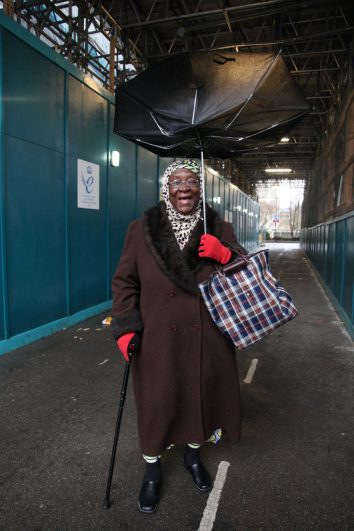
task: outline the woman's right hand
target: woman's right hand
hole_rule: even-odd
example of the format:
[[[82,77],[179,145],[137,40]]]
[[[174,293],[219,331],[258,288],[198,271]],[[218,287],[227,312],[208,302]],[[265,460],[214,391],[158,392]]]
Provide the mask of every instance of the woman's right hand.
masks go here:
[[[123,356],[126,361],[129,362],[131,355],[138,352],[140,344],[140,339],[139,335],[134,332],[128,332],[120,337],[117,341],[117,345]]]

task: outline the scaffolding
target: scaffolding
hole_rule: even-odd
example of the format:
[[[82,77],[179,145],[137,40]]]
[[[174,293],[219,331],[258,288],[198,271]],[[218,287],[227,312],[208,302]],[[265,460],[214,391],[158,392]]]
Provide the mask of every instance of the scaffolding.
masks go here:
[[[124,82],[147,66],[142,52],[126,34],[101,3],[97,2],[77,1],[70,0],[62,1],[19,1],[9,0],[2,2],[4,12],[61,55],[112,92],[117,82]]]

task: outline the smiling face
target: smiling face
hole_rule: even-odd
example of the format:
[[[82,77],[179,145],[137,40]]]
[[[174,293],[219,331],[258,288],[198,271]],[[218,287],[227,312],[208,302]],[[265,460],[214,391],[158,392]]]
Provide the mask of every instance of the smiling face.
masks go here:
[[[199,179],[199,176],[187,168],[179,168],[172,173],[169,178],[169,183],[177,179],[185,182],[177,189],[175,189],[169,184],[169,198],[171,203],[175,210],[182,214],[187,215],[192,213],[198,205],[200,198],[200,186],[192,187],[186,183],[187,179]]]

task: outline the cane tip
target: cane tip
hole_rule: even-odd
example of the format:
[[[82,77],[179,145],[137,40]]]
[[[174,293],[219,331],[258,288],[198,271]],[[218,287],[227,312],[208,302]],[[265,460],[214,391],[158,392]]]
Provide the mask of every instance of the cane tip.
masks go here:
[[[105,498],[103,502],[103,508],[106,509],[106,510],[110,508],[110,502],[108,498]]]

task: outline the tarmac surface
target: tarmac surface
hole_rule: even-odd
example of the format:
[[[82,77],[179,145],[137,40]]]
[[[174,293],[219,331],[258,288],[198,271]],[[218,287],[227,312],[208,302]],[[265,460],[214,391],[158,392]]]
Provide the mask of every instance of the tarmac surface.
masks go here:
[[[222,531],[335,531],[354,530],[354,345],[320,285],[308,260],[296,244],[270,244],[272,270],[290,292],[299,310],[298,317],[248,349],[237,353],[243,406],[243,431],[240,443],[231,443],[225,436],[218,446],[209,444],[203,447],[202,456],[207,469],[215,478],[220,463],[224,462],[225,482],[210,494],[211,511],[207,524],[203,518],[209,494],[197,491],[182,464],[183,449],[179,447],[166,451],[162,458],[163,482],[161,501],[156,515],[144,515],[139,512],[137,502],[144,466],[139,450],[132,385],[128,389],[111,495],[112,505],[108,511],[102,509],[124,365],[108,329],[101,326],[103,314],[1,357],[0,362],[0,441],[0,531],[89,531],[93,530]],[[249,371],[255,358],[258,362],[252,380]]]

